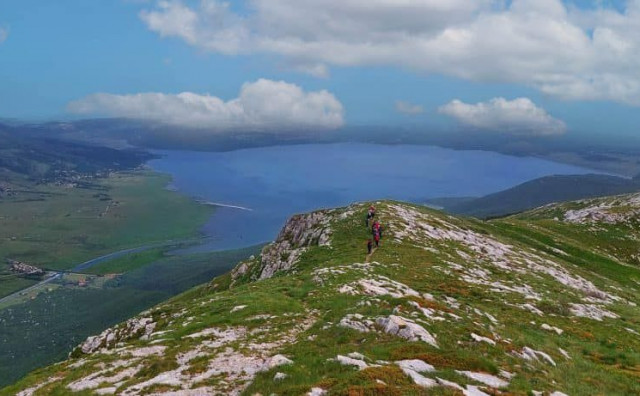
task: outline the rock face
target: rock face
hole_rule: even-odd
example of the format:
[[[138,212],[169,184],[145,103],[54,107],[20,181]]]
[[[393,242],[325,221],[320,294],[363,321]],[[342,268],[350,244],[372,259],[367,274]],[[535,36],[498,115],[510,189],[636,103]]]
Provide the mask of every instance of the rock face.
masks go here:
[[[328,211],[318,211],[310,214],[296,215],[292,217],[288,220],[278,236],[275,242],[264,248],[261,255],[261,268],[259,279],[264,279],[272,277],[276,272],[290,270],[295,264],[306,249],[311,246],[328,246],[330,242],[331,231],[329,227],[330,218]]]
[[[287,221],[275,241],[263,248],[260,260],[256,263],[242,263],[233,270],[232,275],[235,280],[250,272],[254,274],[251,279],[255,280],[270,278],[279,271],[287,271],[293,268],[307,248],[314,246],[330,246],[331,229],[330,224],[332,211],[324,211],[295,215]]]

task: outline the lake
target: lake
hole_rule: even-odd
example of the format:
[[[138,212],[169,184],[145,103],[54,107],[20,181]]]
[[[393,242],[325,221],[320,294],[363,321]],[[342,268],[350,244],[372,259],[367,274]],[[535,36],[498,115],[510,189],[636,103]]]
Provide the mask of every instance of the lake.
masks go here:
[[[492,152],[455,150],[429,146],[399,145],[392,146],[356,143],[337,143],[266,147],[223,152],[158,151],[162,158],[150,161],[149,165],[155,170],[173,175],[172,188],[199,199],[248,209],[220,207],[202,230],[212,238],[206,244],[193,249],[197,251],[222,250],[243,247],[273,240],[287,218],[293,214],[326,207],[344,206],[355,201],[393,199],[421,203],[427,198],[446,197],[480,196],[499,191],[532,179],[548,175],[598,173],[592,170],[530,157],[515,157]]]

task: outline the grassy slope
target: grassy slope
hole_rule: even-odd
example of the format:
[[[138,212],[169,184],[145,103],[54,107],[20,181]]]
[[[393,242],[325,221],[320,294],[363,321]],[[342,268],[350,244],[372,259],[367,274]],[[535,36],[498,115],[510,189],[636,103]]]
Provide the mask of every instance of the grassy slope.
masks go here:
[[[474,384],[455,370],[470,370],[496,374],[503,369],[516,374],[506,389],[513,394],[528,394],[533,390],[549,392],[559,390],[572,395],[606,394],[621,395],[640,393],[640,338],[624,328],[640,332],[640,310],[623,302],[613,302],[605,307],[621,317],[597,321],[570,315],[568,304],[583,302],[584,295],[561,284],[547,275],[503,271],[491,264],[485,251],[473,252],[460,242],[425,239],[394,241],[389,234],[409,223],[392,214],[392,202],[377,205],[387,229],[384,245],[372,255],[375,262],[367,272],[352,264],[364,262],[364,242],[369,235],[361,223],[366,206],[359,207],[356,215],[333,221],[332,247],[315,247],[304,253],[296,272],[257,282],[248,282],[227,290],[229,274],[215,279],[209,287],[202,286],[157,307],[151,313],[163,333],[161,344],[168,347],[164,354],[142,360],[143,370],[120,386],[120,390],[177,367],[176,355],[200,347],[199,340],[183,336],[211,327],[230,328],[241,325],[250,330],[268,328],[273,337],[301,318],[313,318],[313,325],[280,351],[295,363],[259,373],[245,394],[300,395],[315,386],[328,389],[330,394],[454,394],[453,389],[441,387],[425,390],[417,386],[392,363],[359,371],[330,360],[340,354],[360,352],[372,360],[420,359],[435,366],[437,371],[428,375],[466,384]],[[518,252],[530,251],[551,260],[574,275],[580,275],[602,289],[634,302],[640,299],[640,271],[620,261],[599,253],[590,245],[588,233],[576,227],[572,236],[565,235],[565,229],[554,230],[543,220],[510,219],[486,223],[472,220],[450,218],[441,213],[405,205],[413,211],[423,213],[429,224],[436,226],[445,222],[477,235],[489,235],[497,241],[510,244]],[[363,333],[335,325],[348,314],[358,313],[373,318],[394,313],[408,317],[414,312],[410,300],[435,310],[448,320],[419,322],[431,333],[437,335],[439,349],[422,342],[412,342],[378,331]],[[87,356],[85,365],[70,370],[73,360],[37,371],[2,393],[9,394],[58,376],[63,378],[41,388],[38,394],[64,395],[67,391],[66,385],[97,370],[98,365],[119,357],[99,353]],[[422,297],[363,296],[338,293],[338,287],[366,278],[374,278],[382,275],[402,283],[421,293],[430,293],[434,297],[431,302]],[[514,286],[528,284],[542,296],[541,301],[530,300],[517,293],[497,293],[487,286],[465,282],[462,277],[470,269],[486,270],[492,280]],[[543,361],[527,362],[511,353],[528,347],[548,353],[557,364],[553,366]],[[204,355],[189,362],[188,372],[204,372],[212,355]],[[341,270],[325,276],[321,284],[314,280],[318,268],[329,268]],[[471,332],[496,340],[496,345],[472,342]],[[543,312],[541,316],[516,306],[530,302]],[[562,335],[542,329],[543,323],[563,329]],[[218,385],[220,377],[214,377],[193,386]],[[149,345],[149,341],[134,339],[126,343],[135,347]],[[276,371],[289,375],[284,381],[273,381]],[[447,303],[445,297],[457,299],[459,308]],[[231,313],[231,307],[247,304],[244,310]],[[257,314],[272,315],[271,319],[254,319]],[[571,358],[565,358],[557,348],[565,349]],[[460,316],[460,320],[450,319],[448,312]],[[152,388],[157,391],[170,390],[168,386]],[[498,318],[494,324],[485,313]],[[460,250],[472,258],[460,256]]]
[[[7,385],[32,370],[65,358],[72,348],[85,338],[132,316],[145,309],[227,271],[236,263],[257,252],[257,247],[238,250],[188,256],[164,258],[142,268],[132,270],[123,276],[106,282],[105,287],[96,289],[60,288],[54,291],[42,294],[32,301],[0,311],[0,385]]]
[[[132,173],[117,173],[106,179],[99,179],[89,188],[68,188],[48,186],[38,186],[39,194],[21,194],[20,199],[6,199],[0,206],[0,260],[7,258],[17,259],[50,269],[69,269],[82,262],[118,250],[172,240],[177,240],[195,236],[199,227],[211,216],[212,208],[194,202],[187,197],[165,189],[169,176],[145,171]],[[19,289],[30,282],[8,278],[0,285],[1,296]],[[0,263],[0,268],[4,269],[4,263]],[[110,209],[104,214],[110,204]]]

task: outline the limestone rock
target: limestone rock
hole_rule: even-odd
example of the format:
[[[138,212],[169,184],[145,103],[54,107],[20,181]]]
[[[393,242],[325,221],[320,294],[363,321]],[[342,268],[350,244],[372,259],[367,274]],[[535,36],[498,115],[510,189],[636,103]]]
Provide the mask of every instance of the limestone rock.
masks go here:
[[[309,214],[295,215],[288,220],[275,241],[264,248],[261,254],[261,268],[259,279],[264,279],[272,277],[276,272],[289,270],[294,266],[303,252],[310,246],[328,246],[330,243],[331,229],[329,227],[331,217],[328,211],[318,211]]]
[[[423,341],[435,347],[438,347],[436,340],[428,331],[418,324],[409,319],[394,315],[385,318],[383,317],[377,319],[376,323],[383,328],[386,333],[393,334],[411,341]]]

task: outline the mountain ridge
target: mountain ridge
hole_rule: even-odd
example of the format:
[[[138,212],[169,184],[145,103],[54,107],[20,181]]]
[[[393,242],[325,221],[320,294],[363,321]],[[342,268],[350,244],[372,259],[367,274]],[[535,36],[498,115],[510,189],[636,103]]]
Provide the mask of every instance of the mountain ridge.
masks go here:
[[[426,201],[441,207],[451,213],[482,218],[500,217],[521,212],[551,203],[606,196],[636,192],[640,190],[640,181],[637,176],[633,178],[625,178],[617,176],[598,174],[587,174],[585,175],[557,175],[547,176],[528,181],[508,189],[477,198],[443,198]]]
[[[628,394],[640,391],[637,379],[640,369],[640,314],[637,304],[640,287],[640,268],[635,260],[638,252],[624,249],[640,236],[636,214],[640,212],[640,194],[549,206],[521,215],[490,222],[459,218],[419,206],[392,201],[377,201],[378,217],[385,229],[381,247],[367,258],[365,243],[370,234],[363,221],[369,202],[293,216],[275,241],[264,248],[261,255],[240,264],[232,271],[82,343],[67,361],[37,371],[0,393],[25,395],[50,394],[157,394],[180,395],[228,394],[503,394]],[[601,250],[585,236],[593,234],[603,243],[616,241]]]

